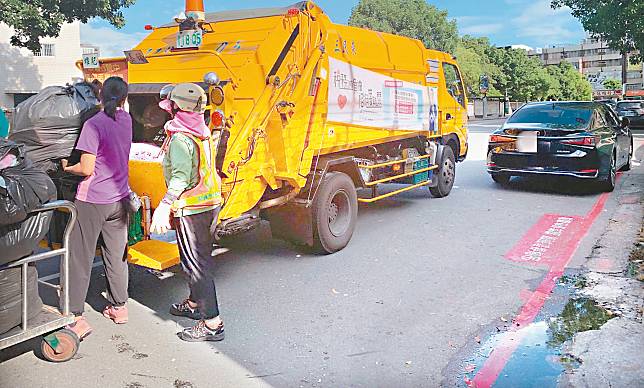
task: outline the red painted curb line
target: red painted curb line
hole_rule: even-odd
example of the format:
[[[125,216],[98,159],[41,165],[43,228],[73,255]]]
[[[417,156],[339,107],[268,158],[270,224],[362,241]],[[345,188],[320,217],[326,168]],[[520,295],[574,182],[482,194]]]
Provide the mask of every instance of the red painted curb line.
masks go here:
[[[523,306],[518,314],[513,320],[513,327],[492,352],[472,381],[472,386],[479,388],[487,388],[492,386],[496,380],[525,335],[521,328],[533,322],[561,276],[584,238],[604,208],[611,193],[605,193],[600,196],[591,210],[585,217],[565,216],[548,214],[543,216],[526,234],[512,250],[505,255],[506,259],[531,265],[549,265],[549,270],[542,281]]]

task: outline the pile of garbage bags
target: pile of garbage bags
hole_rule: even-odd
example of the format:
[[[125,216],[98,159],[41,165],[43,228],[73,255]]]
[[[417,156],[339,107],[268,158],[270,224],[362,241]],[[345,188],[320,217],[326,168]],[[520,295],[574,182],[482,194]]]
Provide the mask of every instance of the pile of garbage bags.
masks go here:
[[[31,97],[17,106],[13,117],[12,128],[9,138],[18,143],[24,144],[27,154],[36,166],[49,173],[57,171],[60,165],[59,160],[70,158],[79,136],[83,123],[90,118],[100,110],[96,89],[90,84],[85,82],[65,87],[57,86],[47,87],[37,94]]]
[[[31,254],[47,233],[52,215],[50,212],[35,214],[29,214],[46,203],[55,200],[57,196],[56,188],[53,182],[45,172],[35,166],[26,156],[25,147],[9,140],[0,138],[0,253],[0,265],[14,261]]]

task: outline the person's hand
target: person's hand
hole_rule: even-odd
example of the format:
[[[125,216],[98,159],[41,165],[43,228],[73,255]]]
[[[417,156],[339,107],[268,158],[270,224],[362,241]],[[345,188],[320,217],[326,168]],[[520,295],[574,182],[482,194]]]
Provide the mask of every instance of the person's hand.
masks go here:
[[[171,206],[165,202],[161,202],[157,208],[154,212],[152,219],[151,228],[151,233],[158,234],[164,234],[171,229],[170,221],[171,211]]]
[[[61,162],[61,166],[63,170],[63,171],[67,171],[68,167],[68,160],[66,159],[61,159],[60,164]]]

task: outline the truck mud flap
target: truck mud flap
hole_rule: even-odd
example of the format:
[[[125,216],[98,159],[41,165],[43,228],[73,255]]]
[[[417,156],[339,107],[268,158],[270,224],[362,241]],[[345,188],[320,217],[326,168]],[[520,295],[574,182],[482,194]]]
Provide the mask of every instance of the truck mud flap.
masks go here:
[[[263,211],[263,217],[269,221],[273,237],[277,238],[299,245],[313,246],[313,239],[312,218],[311,209],[303,205],[292,202],[288,204],[274,208],[267,209]]]

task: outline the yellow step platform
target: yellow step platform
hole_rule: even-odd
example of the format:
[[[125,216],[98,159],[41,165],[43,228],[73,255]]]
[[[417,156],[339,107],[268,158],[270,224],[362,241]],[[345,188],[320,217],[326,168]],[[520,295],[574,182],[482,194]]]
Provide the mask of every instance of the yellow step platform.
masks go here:
[[[162,271],[174,266],[180,262],[178,246],[174,244],[157,240],[144,240],[130,247],[129,250],[128,261],[133,264],[152,269]]]

